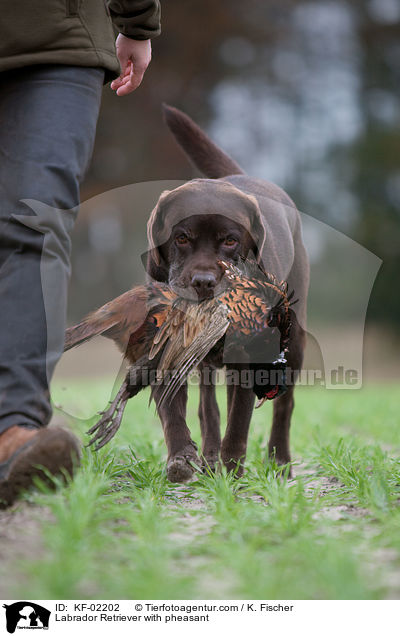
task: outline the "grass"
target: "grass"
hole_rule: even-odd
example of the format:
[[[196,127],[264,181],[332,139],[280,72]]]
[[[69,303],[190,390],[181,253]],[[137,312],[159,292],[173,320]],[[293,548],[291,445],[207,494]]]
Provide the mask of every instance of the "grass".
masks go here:
[[[99,452],[84,450],[81,469],[68,487],[60,486],[55,493],[43,491],[25,496],[32,503],[48,508],[52,521],[42,524],[43,549],[40,556],[16,561],[13,567],[18,583],[10,582],[10,598],[32,597],[32,589],[38,599],[127,599],[197,599],[208,598],[291,599],[367,599],[398,598],[400,587],[400,433],[396,387],[379,387],[350,391],[327,391],[317,388],[298,387],[291,444],[296,476],[292,481],[265,457],[271,410],[269,405],[255,411],[250,435],[246,474],[240,481],[223,471],[217,475],[201,475],[187,486],[171,484],[166,480],[164,465],[166,452],[160,425],[145,393],[130,401],[122,427],[112,442]],[[92,415],[106,405],[107,382],[73,382],[67,398],[60,385],[54,387],[53,398],[65,408]],[[195,439],[199,443],[196,389],[191,389],[187,416]],[[70,425],[83,437],[92,422],[73,420]],[[223,422],[225,414],[225,396],[222,388],[218,391]]]

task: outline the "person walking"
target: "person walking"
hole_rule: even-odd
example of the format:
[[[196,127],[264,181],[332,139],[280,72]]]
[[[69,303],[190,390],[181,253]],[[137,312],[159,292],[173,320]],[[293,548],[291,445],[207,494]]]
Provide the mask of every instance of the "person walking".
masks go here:
[[[103,85],[108,82],[119,97],[127,95],[139,86],[151,58],[151,39],[160,33],[160,6],[158,0],[46,0],[39,3],[14,0],[3,4],[0,28],[0,507],[12,504],[20,492],[32,485],[35,475],[44,475],[39,465],[54,475],[67,471],[71,475],[79,460],[79,442],[71,433],[57,426],[48,426],[51,416],[49,385],[56,364],[62,353],[66,319],[67,288],[70,269],[71,233],[79,206],[79,188],[89,166],[93,148]]]

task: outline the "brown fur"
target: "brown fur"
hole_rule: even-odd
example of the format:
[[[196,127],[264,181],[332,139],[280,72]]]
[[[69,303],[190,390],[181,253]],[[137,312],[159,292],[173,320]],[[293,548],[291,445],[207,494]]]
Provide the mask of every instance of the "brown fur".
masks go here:
[[[191,160],[207,178],[194,180],[170,192],[163,193],[148,222],[149,249],[147,264],[148,274],[157,280],[167,282],[181,293],[204,298],[216,293],[223,282],[215,263],[222,257],[233,262],[252,253],[262,262],[265,269],[281,280],[286,280],[300,302],[296,306],[297,318],[293,326],[289,343],[288,366],[296,372],[301,369],[305,339],[306,304],[309,276],[308,260],[301,236],[300,218],[294,203],[282,189],[269,182],[249,177],[243,173],[239,166],[213,143],[190,118],[176,109],[164,106],[167,124]],[[242,474],[254,398],[253,390],[240,386],[228,387],[228,421],[225,435],[221,444],[219,414],[214,387],[203,381],[200,385],[200,403],[199,412],[202,437],[203,464],[214,468],[219,455],[227,468],[237,470],[238,476]],[[199,464],[197,451],[185,421],[186,415],[187,389],[182,387],[168,408],[164,405],[158,409],[163,426],[168,452],[168,477],[173,481],[185,481],[192,473],[191,463]],[[280,465],[290,461],[289,438],[290,422],[294,404],[292,385],[285,394],[275,400],[272,430],[269,442],[269,452]],[[223,366],[222,351],[212,352],[203,363],[203,367]],[[241,365],[230,363],[234,368]]]

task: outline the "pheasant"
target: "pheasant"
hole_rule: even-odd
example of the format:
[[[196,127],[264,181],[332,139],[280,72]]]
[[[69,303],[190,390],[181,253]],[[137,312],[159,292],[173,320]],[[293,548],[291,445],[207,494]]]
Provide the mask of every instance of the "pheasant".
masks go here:
[[[267,273],[255,262],[243,260],[242,269],[228,262],[218,261],[224,272],[226,288],[215,297],[198,302],[180,297],[166,284],[157,282],[135,287],[87,316],[82,322],[66,331],[64,352],[98,335],[113,339],[129,364],[129,372],[108,409],[100,414],[100,419],[87,433],[93,436],[88,445],[96,443],[96,450],[105,445],[115,434],[119,428],[127,401],[147,385],[154,382],[154,373],[161,382],[156,382],[152,397],[157,394],[158,406],[172,399],[190,373],[219,342],[229,343],[228,349],[246,352],[249,370],[274,370],[281,373],[279,383],[254,382],[252,388],[259,400],[257,406],[285,392],[285,370],[290,330],[293,314],[293,291],[289,295],[286,281],[278,282],[272,274]],[[253,360],[254,351],[262,351],[275,332],[279,331],[279,354],[273,361]]]

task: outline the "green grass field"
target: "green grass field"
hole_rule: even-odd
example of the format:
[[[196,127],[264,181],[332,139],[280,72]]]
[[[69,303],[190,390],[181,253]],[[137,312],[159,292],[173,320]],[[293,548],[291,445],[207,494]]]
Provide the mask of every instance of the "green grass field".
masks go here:
[[[161,428],[145,392],[129,403],[122,428],[112,442],[99,452],[84,451],[82,468],[71,484],[54,493],[42,492],[26,496],[30,506],[42,506],[46,513],[42,526],[43,548],[39,555],[16,559],[9,582],[10,598],[32,597],[32,589],[37,599],[235,599],[365,599],[400,598],[400,435],[397,388],[370,386],[358,391],[338,391],[298,387],[291,442],[296,477],[291,480],[277,477],[274,466],[266,460],[266,446],[270,425],[271,405],[255,411],[251,428],[245,476],[239,481],[223,472],[215,476],[201,475],[189,485],[173,485],[166,481],[164,466],[166,454]],[[104,407],[108,397],[102,382],[78,381],[67,398],[95,410]],[[195,388],[190,393],[188,417],[195,441],[200,442],[197,418],[197,392]],[[53,399],[68,411],[69,406],[60,387],[54,386]],[[90,422],[71,421],[71,426],[83,439]],[[225,392],[220,388],[219,399],[223,423],[225,412]]]

